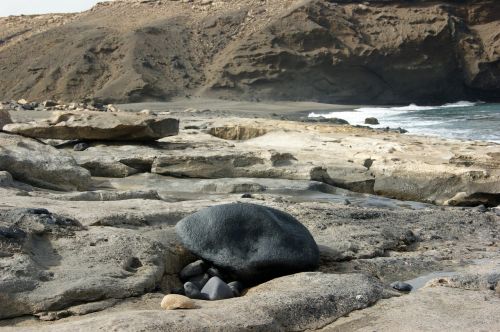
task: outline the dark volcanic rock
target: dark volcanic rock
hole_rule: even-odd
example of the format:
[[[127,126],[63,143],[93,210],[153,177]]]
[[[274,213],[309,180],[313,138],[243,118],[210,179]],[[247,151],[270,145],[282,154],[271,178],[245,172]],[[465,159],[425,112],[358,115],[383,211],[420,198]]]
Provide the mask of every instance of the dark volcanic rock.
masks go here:
[[[219,300],[231,298],[233,297],[233,292],[231,288],[223,281],[217,277],[212,277],[203,288],[201,291],[201,295],[206,297],[210,300]]]
[[[194,284],[200,289],[204,287],[204,286],[208,281],[211,277],[210,275],[206,274],[201,274],[203,275],[198,275],[190,278],[189,281],[190,282]]]
[[[366,118],[364,123],[367,124],[374,125],[378,125],[379,123],[378,119],[374,117],[369,117],[367,118]]]
[[[208,299],[208,297],[206,294],[202,294],[198,286],[191,282],[186,282],[184,285],[184,295],[190,298],[195,299]]]
[[[404,292],[409,292],[414,288],[409,284],[404,282],[398,281],[396,282],[391,283],[391,287],[399,291]]]
[[[78,143],[74,145],[73,150],[76,151],[84,151],[88,149],[89,147],[90,146],[86,143],[82,142],[83,143]]]
[[[243,284],[238,281],[234,281],[229,283],[228,284],[228,285],[231,289],[233,291],[233,295],[237,297],[241,295],[241,293],[244,289],[244,288]]]
[[[181,220],[176,226],[176,231],[184,245],[192,252],[228,272],[238,280],[251,284],[288,274],[315,269],[319,262],[319,251],[317,245],[308,230],[294,218],[288,214],[275,209],[253,204],[243,203],[235,203],[216,206],[204,209]]]
[[[185,266],[181,271],[179,275],[181,280],[186,280],[192,277],[203,274],[207,268],[206,264],[201,260],[198,260]]]

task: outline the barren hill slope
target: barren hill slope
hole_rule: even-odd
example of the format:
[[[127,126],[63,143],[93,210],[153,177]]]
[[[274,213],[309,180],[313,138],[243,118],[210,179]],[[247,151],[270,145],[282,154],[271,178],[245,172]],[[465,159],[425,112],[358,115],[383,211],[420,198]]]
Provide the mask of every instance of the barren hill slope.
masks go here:
[[[353,103],[402,103],[417,102],[430,103],[466,99],[494,100],[500,96],[500,4],[496,1],[357,1],[285,0],[265,1],[255,0],[143,1],[117,1],[100,4],[85,13],[77,14],[0,18],[0,99],[25,98],[37,100],[52,98],[69,101],[88,98],[112,102],[159,100],[190,94],[238,99],[312,100]]]

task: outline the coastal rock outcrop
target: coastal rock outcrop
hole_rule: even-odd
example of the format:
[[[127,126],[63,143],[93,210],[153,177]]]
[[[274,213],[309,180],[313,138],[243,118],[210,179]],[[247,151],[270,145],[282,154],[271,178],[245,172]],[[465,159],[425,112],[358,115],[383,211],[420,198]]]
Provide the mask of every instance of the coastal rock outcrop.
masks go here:
[[[144,141],[154,140],[178,134],[179,122],[177,119],[146,116],[136,115],[138,114],[92,112],[86,111],[84,112],[55,112],[51,119],[42,121],[26,123],[16,123],[4,126],[5,131],[31,137],[49,139],[67,139],[108,140]]]
[[[0,170],[9,172],[16,179],[40,187],[58,190],[84,190],[89,188],[91,179],[89,171],[77,165],[75,161],[70,155],[51,146],[43,144],[33,139],[17,135],[13,135],[0,132]]]
[[[279,276],[302,271],[307,271],[317,268],[319,261],[319,250],[315,241],[307,229],[289,214],[269,207],[246,203],[220,205],[204,209],[181,220],[176,226],[176,231],[182,242],[190,251],[233,275],[237,279],[249,284],[253,284]]]
[[[169,264],[173,264],[169,257],[176,256],[174,248],[167,249],[160,241],[136,233],[132,230],[102,227],[87,229],[75,220],[51,213],[45,209],[15,209],[11,210],[0,210],[0,258],[2,265],[2,278],[0,278],[0,299],[3,304],[0,308],[0,319],[63,309],[73,305],[113,298],[121,298],[140,295],[158,286]]]
[[[249,290],[245,296],[225,301],[194,301],[200,308],[193,310],[170,311],[166,314],[158,305],[164,295],[158,294],[149,302],[148,298],[138,299],[146,309],[137,310],[133,307],[127,309],[104,312],[97,316],[83,317],[78,320],[58,322],[50,325],[33,327],[20,327],[24,332],[47,331],[60,331],[91,330],[98,328],[105,330],[112,329],[130,331],[139,329],[161,331],[196,331],[200,330],[212,332],[224,330],[233,331],[249,330],[264,331],[297,331],[309,329],[317,329],[355,310],[366,308],[381,299],[396,295],[375,278],[361,274],[327,274],[326,273],[300,273],[275,279]]]

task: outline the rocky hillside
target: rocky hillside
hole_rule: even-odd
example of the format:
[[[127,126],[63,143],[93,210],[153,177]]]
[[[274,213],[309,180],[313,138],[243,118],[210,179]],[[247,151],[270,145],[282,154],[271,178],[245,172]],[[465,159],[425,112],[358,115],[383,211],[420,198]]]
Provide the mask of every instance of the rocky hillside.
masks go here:
[[[313,100],[344,103],[438,103],[462,99],[496,100],[500,95],[500,2],[491,0],[447,1],[364,1],[278,0],[272,1],[246,0],[193,0],[175,1],[159,0],[117,1],[100,4],[81,14],[0,18],[0,99],[25,98],[36,100],[51,98],[69,101],[87,99],[111,102],[123,102],[168,99],[177,96],[194,95],[253,100]]]

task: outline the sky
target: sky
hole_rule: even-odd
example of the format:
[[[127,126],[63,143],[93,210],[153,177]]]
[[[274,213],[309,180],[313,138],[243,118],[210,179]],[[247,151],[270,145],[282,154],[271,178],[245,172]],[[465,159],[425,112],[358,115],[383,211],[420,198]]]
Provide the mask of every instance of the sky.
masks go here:
[[[51,13],[80,12],[89,9],[98,2],[102,2],[104,0],[0,0],[0,17],[4,16],[25,14],[26,15],[34,14]]]

